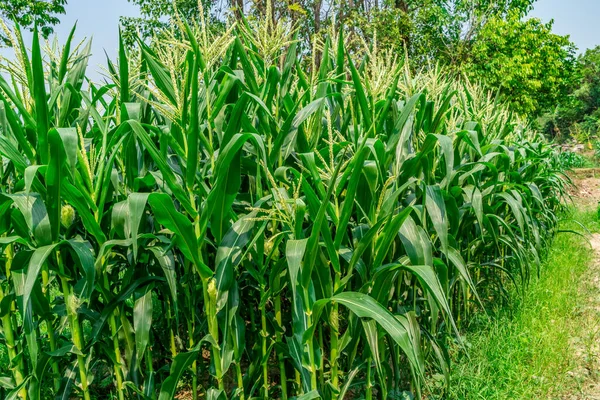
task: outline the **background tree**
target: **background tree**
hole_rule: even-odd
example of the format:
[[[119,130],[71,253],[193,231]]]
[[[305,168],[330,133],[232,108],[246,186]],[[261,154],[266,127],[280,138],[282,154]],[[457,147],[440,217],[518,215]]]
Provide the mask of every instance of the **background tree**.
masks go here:
[[[138,6],[140,10],[140,17],[122,17],[120,21],[123,31],[123,36],[128,43],[132,45],[133,39],[138,35],[144,39],[148,39],[159,33],[162,30],[169,27],[176,13],[182,18],[188,20],[200,18],[200,9],[198,0],[126,0]],[[214,23],[219,20],[214,9],[216,1],[212,0],[203,0],[202,3],[205,18],[212,19]]]
[[[2,0],[0,3],[0,18],[5,22],[11,22],[13,21],[26,28],[31,28],[37,24],[42,34],[47,38],[53,31],[53,26],[60,22],[58,16],[65,13],[65,6],[68,0]],[[0,31],[0,45],[10,46],[10,44],[5,36]]]
[[[552,136],[567,136],[571,135],[589,137],[598,135],[600,123],[600,45],[592,49],[589,49],[577,58],[576,69],[570,82],[568,95],[549,113],[542,120],[546,133]]]
[[[349,5],[340,6],[346,10],[341,14],[351,16],[343,21],[369,37],[376,35],[380,44],[398,50],[406,48],[412,62],[419,65],[430,63],[461,64],[469,58],[471,45],[489,23],[497,18],[504,19],[510,14],[520,19],[526,16],[535,0],[458,0],[450,2],[442,0],[364,0],[355,4],[351,10]]]
[[[537,19],[527,19],[527,14],[532,10],[534,0],[461,0],[450,2],[439,0],[398,0],[378,2],[377,0],[357,2],[345,22],[354,31],[367,38],[377,37],[377,46],[403,54],[406,49],[412,69],[441,65],[478,81],[492,90],[496,90],[510,102],[517,113],[534,117],[553,107],[566,96],[575,65],[575,48],[568,37],[552,33],[552,22],[545,24]]]
[[[496,89],[509,100],[515,110],[523,115],[538,116],[545,110],[552,108],[566,97],[575,66],[575,47],[566,36],[562,36],[552,33],[552,22],[545,24],[537,19],[522,20],[517,16],[511,15],[506,18],[492,17],[473,41],[467,63],[460,68],[471,78],[478,80],[491,89]]]

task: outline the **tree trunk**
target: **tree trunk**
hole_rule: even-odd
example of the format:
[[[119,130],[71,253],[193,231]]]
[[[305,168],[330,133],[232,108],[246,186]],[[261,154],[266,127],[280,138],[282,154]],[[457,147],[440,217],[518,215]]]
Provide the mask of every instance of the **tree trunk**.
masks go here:
[[[314,3],[313,9],[314,13],[314,25],[315,33],[319,32],[321,25],[321,14],[322,0],[315,0]]]
[[[298,19],[298,12],[293,10],[292,9],[291,7],[294,2],[293,0],[287,0],[287,11],[291,20],[293,26],[296,26],[296,23]]]
[[[244,0],[229,0],[231,1],[230,5],[233,10],[234,16],[236,21],[240,20],[244,14]]]
[[[254,0],[254,4],[256,12],[258,16],[264,16],[266,13],[266,0]]]
[[[408,0],[395,0],[395,7],[403,13],[408,17],[412,19],[410,15],[410,9],[409,7]],[[410,52],[411,46],[411,32],[405,32],[405,33],[402,38],[404,44],[407,51]]]
[[[395,7],[408,14],[409,10],[408,0],[395,0]]]

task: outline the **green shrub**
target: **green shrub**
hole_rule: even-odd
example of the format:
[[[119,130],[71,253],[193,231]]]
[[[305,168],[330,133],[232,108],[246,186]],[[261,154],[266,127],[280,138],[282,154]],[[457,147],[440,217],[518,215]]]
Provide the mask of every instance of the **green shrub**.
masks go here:
[[[582,168],[586,167],[590,165],[590,162],[582,154],[569,151],[565,151],[560,153],[560,161],[564,168],[568,169],[577,168]]]

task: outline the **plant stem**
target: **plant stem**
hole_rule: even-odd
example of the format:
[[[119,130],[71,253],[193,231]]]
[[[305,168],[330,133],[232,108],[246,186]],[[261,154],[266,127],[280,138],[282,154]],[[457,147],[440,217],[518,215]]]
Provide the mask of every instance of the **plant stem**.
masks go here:
[[[42,280],[42,292],[44,296],[50,305],[50,297],[48,293],[49,277],[49,273],[47,264],[43,264],[41,272]],[[46,327],[50,344],[51,351],[55,351],[57,349],[54,331],[52,322],[49,318],[45,320],[46,324]],[[56,393],[60,390],[60,373],[58,365],[55,359],[50,360],[54,377],[53,380],[54,385],[54,389]],[[10,258],[12,261],[12,246],[7,246],[7,260],[9,257],[9,250],[11,254]]]
[[[13,322],[12,317],[16,314],[12,312],[8,312],[2,318],[2,325],[9,357],[10,364],[13,364],[13,360],[16,360],[18,353],[13,328]],[[6,257],[5,266],[5,272],[7,280],[10,279],[13,256],[13,245],[8,245],[5,252]],[[21,359],[18,363],[14,363],[13,373],[17,386],[23,382],[24,378],[24,366]],[[20,396],[25,400],[27,397],[27,391],[24,387],[20,392]],[[1,285],[0,288],[0,302],[4,298],[4,294]],[[11,305],[11,310],[14,306],[14,301]]]
[[[152,382],[153,380],[154,371],[153,366],[152,350],[151,348],[147,348],[145,354],[147,372],[147,376],[148,376],[147,382]],[[148,390],[152,388],[144,387],[145,391],[148,394],[152,393]]]
[[[126,367],[131,365],[133,356],[132,354],[135,350],[135,339],[132,337],[130,329],[127,329],[129,322],[126,317],[124,310],[117,308],[115,310],[115,318],[119,318],[121,322],[121,329],[126,342],[125,353],[125,361],[127,362]],[[132,378],[137,379],[137,376]]]
[[[260,306],[261,316],[261,324],[262,358],[263,392],[263,398],[268,400],[269,390],[268,364],[267,343],[267,335],[268,337],[266,326],[266,312],[264,303]],[[264,285],[261,285],[260,296],[259,298],[262,299],[264,295]]]
[[[12,367],[14,379],[17,386],[23,382],[24,376],[19,364],[15,362],[18,354],[16,350],[16,345],[12,322],[10,315],[10,313],[7,313],[1,317],[2,327],[5,339],[5,341],[9,358],[9,364],[14,366]],[[18,392],[22,399],[27,399],[27,391],[25,387]],[[4,298],[4,294],[1,285],[0,288],[0,302]]]
[[[109,325],[111,330],[111,334],[113,339],[113,348],[115,355],[115,363],[113,367],[115,376],[118,396],[119,400],[124,400],[123,383],[123,378],[121,373],[121,369],[122,361],[120,348],[119,344],[117,324],[116,321],[114,311],[110,313],[109,321]],[[110,287],[107,274],[105,272],[104,277],[104,284],[108,291]]]
[[[173,328],[173,318],[171,312],[170,300],[167,300],[166,315],[167,321],[169,328],[169,337],[170,341],[169,342],[171,354],[172,358],[175,358],[177,354],[177,349],[175,340],[175,336]]]
[[[198,381],[197,364],[197,360],[194,360],[191,367],[192,373],[192,396],[193,400],[198,400]],[[189,344],[190,350],[195,346],[193,335],[194,329],[192,320],[188,318],[187,326],[188,324]]]
[[[115,317],[112,312],[109,318],[109,324],[111,329],[111,333],[113,337],[113,346],[115,354],[115,358],[114,371],[117,384],[117,389],[119,400],[124,400],[123,385],[123,379],[121,373],[121,366],[122,362],[117,329]]]
[[[79,322],[76,306],[74,303],[69,285],[64,269],[64,261],[62,256],[59,251],[57,254],[57,261],[61,275],[61,281],[62,289],[72,335],[73,342],[76,348],[81,352],[84,347],[84,343],[83,336]],[[81,384],[85,400],[91,400],[90,394],[88,389],[87,370],[84,356],[78,353],[77,358],[78,368],[79,368]]]
[[[367,362],[367,366],[366,387],[366,392],[365,396],[366,400],[372,400],[372,393],[371,372],[371,357],[368,357]]]
[[[336,391],[339,391],[338,366],[337,362],[338,354],[338,345],[339,323],[339,305],[336,301],[332,302],[332,307],[330,315],[330,367],[331,381],[332,385]],[[336,293],[340,284],[340,275],[339,273],[335,275],[334,288],[334,293]],[[334,394],[334,400],[336,397]]]
[[[277,353],[279,364],[280,374],[281,396],[282,400],[287,400],[288,395],[287,392],[287,380],[285,368],[285,364],[284,355],[281,351],[277,351]],[[279,328],[283,328],[282,320],[281,307],[281,295],[276,295],[274,304],[275,312],[275,319],[277,324]],[[274,280],[274,289],[277,293],[281,290],[280,275],[277,275]],[[276,333],[276,339],[278,343],[281,343],[283,334],[279,329]]]
[[[235,365],[236,370],[237,382],[239,393],[239,400],[244,400],[245,398],[243,380],[243,376],[239,362],[236,362]]]
[[[321,349],[324,349],[324,343],[322,325],[318,326],[318,331],[319,345]],[[320,387],[324,387],[325,384],[324,379],[324,373],[323,369],[320,369],[320,373],[318,374],[319,382]],[[323,358],[321,356],[321,363],[323,362]]]
[[[309,358],[311,378],[311,390],[317,390],[317,376],[315,363],[314,356],[314,342],[312,336],[308,338]],[[310,297],[308,289],[304,287],[304,295],[305,309],[310,311],[310,300],[309,302]],[[311,314],[309,311],[308,320],[308,327],[312,327],[313,323]]]
[[[309,351],[309,355],[311,374],[311,390],[317,390],[317,376],[315,363],[314,356],[314,342],[312,338],[308,338]]]
[[[339,390],[338,365],[337,361],[338,355],[338,336],[339,322],[338,309],[339,305],[334,302],[332,305],[332,309],[330,317],[330,324],[331,328],[330,335],[330,366],[331,382],[334,389]]]
[[[216,287],[212,288],[211,286],[216,285],[213,278],[202,279],[205,310],[209,332],[209,333],[218,344],[219,334],[218,323],[216,313]],[[214,362],[218,387],[220,390],[224,390],[224,386],[222,376],[221,356],[218,348],[212,347],[211,352],[213,362]],[[210,294],[214,291],[214,295]]]

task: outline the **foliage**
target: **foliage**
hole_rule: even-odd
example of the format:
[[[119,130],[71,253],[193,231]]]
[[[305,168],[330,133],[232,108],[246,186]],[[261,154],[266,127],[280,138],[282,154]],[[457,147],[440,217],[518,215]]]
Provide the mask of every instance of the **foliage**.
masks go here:
[[[594,156],[595,160],[598,161],[600,160],[600,142],[599,140],[595,140],[593,144]]]
[[[589,166],[590,162],[582,154],[570,151],[565,151],[560,153],[560,159],[562,164],[566,169],[579,168],[583,168]]]
[[[460,19],[445,3],[435,0],[429,0],[422,2],[409,1],[390,4],[385,4],[380,8],[374,7],[367,12],[360,8],[352,9],[346,23],[350,32],[359,32],[360,36],[377,38],[378,42],[383,49],[390,50],[401,54],[408,53],[409,58],[414,65],[419,65],[447,61],[446,50],[459,39]]]
[[[600,116],[600,46],[593,49],[588,49],[584,54],[579,56],[576,66],[575,77],[569,83],[569,95],[554,109],[552,114],[547,116],[544,126],[548,134],[557,137],[577,136],[583,133],[589,137],[598,135]]]
[[[127,0],[139,7],[140,17],[121,17],[120,22],[123,32],[123,36],[125,40],[129,45],[133,45],[138,35],[145,40],[150,39],[159,34],[164,30],[175,24],[175,16],[186,21],[199,20],[202,12],[202,18],[210,18],[210,12],[216,2],[213,0],[203,0],[199,3],[198,0]],[[197,6],[202,5],[202,10]]]
[[[425,377],[437,371],[449,379],[448,347],[461,341],[457,333],[484,301],[501,304],[514,283],[522,289],[536,272],[555,230],[567,182],[557,153],[482,89],[435,70],[414,76],[385,53],[366,48],[361,55],[348,52],[343,33],[334,31],[313,49],[306,69],[290,26],[268,17],[216,34],[202,22],[177,24],[181,30],[149,47],[140,41],[139,52],[131,54],[121,40],[118,62],[108,63],[113,82],[83,88],[89,43],[42,52],[37,33],[28,54],[22,48],[9,83],[0,76],[1,236],[0,317],[9,363],[0,366],[5,397],[37,398],[57,396],[108,397],[100,382],[114,382],[108,389],[117,398],[171,399],[183,384],[195,398],[324,398],[421,396]]]
[[[552,34],[552,23],[544,24],[539,20],[534,18],[524,21],[512,16],[505,19],[494,17],[488,21],[473,45],[470,61],[464,71],[470,76],[482,82],[489,88],[498,88],[499,92],[510,101],[512,108],[523,115],[535,116],[554,106],[566,96],[575,65],[574,46],[567,37]]]
[[[524,18],[531,9],[534,0],[459,0],[451,2],[439,0],[399,0],[392,2],[384,2],[381,10],[377,7],[369,8],[365,14],[368,20],[382,12],[399,13],[408,23],[409,28],[400,38],[406,46],[413,62],[417,65],[441,63],[459,67],[469,60],[472,52],[472,43],[480,38],[491,21],[498,19],[503,20],[511,15],[518,19]],[[394,38],[394,24],[382,23],[376,25],[376,32],[378,37]]]
[[[65,6],[68,0],[3,0],[0,4],[0,19],[6,23],[15,22],[24,27],[29,28],[37,25],[44,37],[48,37],[53,31],[52,26],[60,22],[57,15],[65,13]],[[4,32],[0,31],[0,44],[9,45],[11,44]]]

